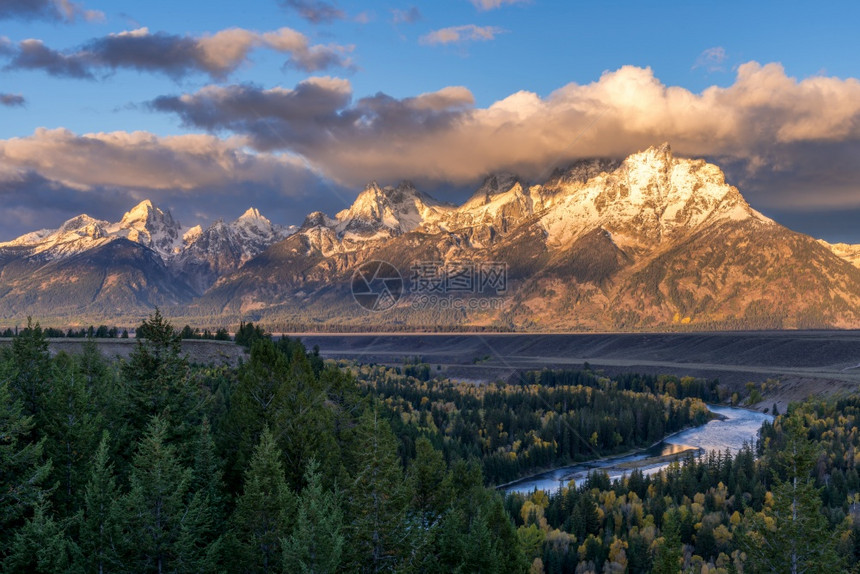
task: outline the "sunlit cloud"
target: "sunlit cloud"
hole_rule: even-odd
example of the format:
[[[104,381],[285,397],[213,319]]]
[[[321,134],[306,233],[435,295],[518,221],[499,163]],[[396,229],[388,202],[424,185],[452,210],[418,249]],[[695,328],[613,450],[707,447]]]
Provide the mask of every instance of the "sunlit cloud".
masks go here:
[[[249,151],[242,136],[223,139],[204,134],[162,137],[146,132],[116,132],[79,135],[64,129],[39,129],[28,137],[0,140],[0,236],[1,241],[46,225],[57,225],[64,220],[82,213],[111,219],[144,199],[150,199],[174,212],[186,224],[199,223],[192,216],[217,206],[211,217],[238,215],[253,204],[278,221],[300,222],[307,210],[303,207],[292,211],[315,190],[321,190],[320,176],[307,167],[306,162],[290,154],[269,154]],[[321,197],[314,202],[325,206],[330,197]]]
[[[487,41],[492,40],[499,34],[504,32],[503,29],[493,26],[479,26],[472,24],[466,25],[449,27],[433,31],[421,37],[420,42],[426,45],[437,45],[456,44],[474,41]]]
[[[161,73],[175,79],[194,73],[204,73],[217,80],[222,80],[242,65],[247,64],[250,52],[256,49],[265,48],[289,55],[288,65],[309,73],[330,68],[352,68],[349,54],[353,47],[336,45],[311,45],[306,35],[289,28],[263,33],[237,28],[226,29],[211,35],[195,36],[181,36],[159,32],[152,33],[145,27],[95,39],[72,51],[59,51],[46,46],[41,40],[29,39],[21,41],[16,46],[6,42],[0,52],[12,58],[6,69],[40,70],[54,76],[88,79],[94,79],[97,74],[122,69]]]
[[[259,150],[288,150],[300,155],[337,182],[355,187],[371,179],[391,180],[407,178],[466,184],[491,171],[512,170],[528,178],[544,178],[552,168],[583,157],[621,157],[667,140],[680,155],[714,158],[728,167],[734,181],[747,185],[760,205],[800,206],[842,204],[860,206],[860,193],[847,194],[846,189],[856,190],[860,166],[847,160],[860,149],[860,81],[816,76],[800,80],[787,76],[780,64],[741,64],[734,83],[727,87],[713,86],[699,93],[661,83],[650,68],[625,66],[587,84],[570,83],[545,97],[526,91],[517,92],[485,108],[476,108],[468,88],[452,87],[402,100],[382,94],[354,100],[349,81],[323,77],[302,82],[293,89],[264,89],[251,86],[213,86],[192,94],[159,98],[150,104],[156,110],[176,113],[187,126],[246,135]],[[790,192],[766,182],[792,179],[818,182],[811,190]],[[831,169],[840,160],[838,175]]]

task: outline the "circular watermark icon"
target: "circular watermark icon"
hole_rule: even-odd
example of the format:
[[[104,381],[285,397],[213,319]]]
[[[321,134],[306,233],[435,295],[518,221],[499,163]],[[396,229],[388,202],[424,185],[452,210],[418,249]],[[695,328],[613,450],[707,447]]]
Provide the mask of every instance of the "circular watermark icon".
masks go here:
[[[358,267],[354,273],[351,286],[353,298],[359,305],[368,310],[376,312],[388,310],[396,304],[402,295],[404,287],[404,282],[398,270],[388,262],[377,260],[372,260],[364,263]]]

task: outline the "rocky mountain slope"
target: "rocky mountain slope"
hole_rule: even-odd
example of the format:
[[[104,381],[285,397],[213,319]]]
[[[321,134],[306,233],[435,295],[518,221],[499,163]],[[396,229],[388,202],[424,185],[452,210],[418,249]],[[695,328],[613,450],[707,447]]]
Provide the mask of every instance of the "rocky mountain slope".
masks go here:
[[[24,315],[73,317],[79,315],[107,317],[145,311],[157,305],[170,309],[185,304],[205,291],[217,278],[235,271],[244,263],[293,231],[273,224],[252,207],[233,223],[216,222],[204,230],[198,226],[183,233],[180,225],[171,215],[146,200],[136,206],[115,223],[96,219],[84,214],[71,219],[55,230],[46,229],[27,234],[12,241],[0,244],[0,317],[19,317]]]
[[[472,324],[503,328],[607,330],[839,327],[860,327],[860,275],[857,268],[814,239],[788,230],[751,208],[736,188],[727,184],[720,168],[705,161],[677,158],[667,144],[632,155],[621,162],[582,161],[540,185],[528,185],[509,173],[491,176],[463,206],[418,207],[410,218],[399,218],[385,205],[430,205],[407,183],[395,188],[368,187],[353,207],[332,218],[313,213],[297,233],[250,261],[234,275],[222,278],[193,305],[209,314],[251,315],[300,324],[333,323],[401,328]],[[384,260],[397,267],[405,282],[405,297],[383,313],[370,313],[355,304],[349,293],[350,279],[363,261]],[[505,293],[437,291],[435,301],[426,302],[418,269],[421,263],[433,263],[445,273],[471,266],[475,281],[482,265],[503,264],[506,268]],[[354,214],[361,212],[360,234],[355,233]]]
[[[369,184],[350,207],[332,216],[314,211],[299,229],[280,229],[252,209],[230,224],[222,222],[185,232],[166,214],[149,204],[138,206],[116,225],[80,216],[55,231],[39,231],[0,245],[0,315],[26,308],[43,309],[43,299],[25,299],[25,274],[49,285],[58,261],[91,257],[118,241],[147,252],[152,263],[138,281],[159,287],[116,295],[143,309],[159,300],[171,305],[168,313],[234,322],[243,319],[285,326],[394,329],[484,327],[503,329],[571,330],[757,329],[761,328],[860,327],[860,252],[850,246],[833,246],[789,230],[752,209],[718,167],[701,160],[676,157],[667,144],[634,154],[623,160],[587,160],[556,172],[545,182],[532,185],[511,174],[492,174],[463,205],[456,206],[434,200],[406,181],[393,188]],[[402,294],[391,307],[369,311],[352,298],[351,285],[363,263],[378,260],[389,262],[402,278]],[[93,305],[106,305],[111,291],[94,291]]]

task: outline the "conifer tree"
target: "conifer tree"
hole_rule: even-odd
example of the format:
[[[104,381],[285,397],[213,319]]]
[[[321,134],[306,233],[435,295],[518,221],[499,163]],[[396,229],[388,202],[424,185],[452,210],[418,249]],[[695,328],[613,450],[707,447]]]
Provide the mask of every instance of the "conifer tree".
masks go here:
[[[396,440],[387,422],[381,419],[375,409],[368,409],[362,416],[356,431],[355,459],[353,472],[354,478],[349,491],[349,510],[350,570],[375,573],[395,571],[404,559],[406,540],[409,533],[407,526],[407,502],[402,473],[396,451]]]
[[[336,492],[324,490],[318,463],[312,458],[305,472],[306,485],[299,497],[293,533],[284,541],[284,571],[306,574],[333,574],[339,571],[345,542],[343,522],[343,515]]]
[[[24,415],[20,400],[13,400],[8,382],[1,382],[0,387],[0,557],[11,541],[11,532],[32,509],[43,501],[47,493],[44,485],[51,471],[51,463],[43,460],[44,440],[36,443],[32,442],[33,417]]]
[[[409,489],[412,495],[411,502],[412,507],[419,517],[420,523],[423,529],[430,529],[436,526],[450,503],[450,481],[442,453],[433,447],[431,442],[425,437],[421,437],[415,441],[416,455],[408,472]]]
[[[35,422],[40,422],[45,399],[49,387],[51,376],[51,363],[47,339],[38,322],[33,323],[32,317],[28,317],[28,325],[13,339],[11,357],[11,364],[13,372],[11,377],[13,398],[21,401],[24,414],[35,417]]]
[[[121,497],[109,456],[110,435],[105,431],[92,461],[88,482],[85,489],[83,509],[80,518],[79,539],[78,544],[81,550],[83,569],[88,572],[104,573],[119,570],[120,560],[117,547],[122,539],[120,509],[118,502]]]
[[[841,570],[844,560],[836,551],[841,529],[830,529],[826,516],[821,511],[820,490],[815,487],[811,472],[818,453],[815,446],[807,437],[802,408],[797,408],[790,417],[780,419],[787,439],[785,446],[780,453],[780,461],[785,469],[786,480],[777,480],[773,493],[773,505],[759,513],[747,512],[747,530],[740,542],[748,557],[744,570],[754,573],[765,572],[799,574],[806,572],[835,572]]]
[[[3,571],[8,572],[24,572],[36,574],[54,574],[58,572],[84,572],[73,564],[73,556],[77,554],[77,548],[67,535],[68,520],[65,524],[55,520],[50,510],[50,506],[47,501],[41,501],[35,507],[33,516],[20,528],[15,532],[14,539],[8,551],[8,555],[3,562]]]
[[[243,492],[237,501],[232,518],[231,536],[227,546],[236,562],[233,567],[235,571],[268,573],[279,571],[283,557],[282,540],[290,536],[296,504],[294,495],[287,486],[278,448],[269,430],[264,428],[245,475]]]
[[[680,520],[677,510],[672,510],[665,513],[663,520],[662,541],[658,546],[652,572],[655,574],[678,574],[681,568],[682,546],[680,531]]]
[[[138,329],[139,338],[127,361],[122,363],[121,370],[125,381],[127,398],[127,421],[131,428],[133,437],[137,439],[154,415],[166,421],[169,434],[167,440],[184,442],[188,447],[195,434],[195,429],[202,417],[205,398],[193,384],[189,376],[189,365],[186,357],[182,355],[181,341],[171,325],[157,308]]]
[[[89,462],[97,447],[99,439],[99,430],[103,425],[102,414],[92,408],[93,395],[82,377],[75,371],[73,358],[61,352],[56,358],[57,371],[53,379],[52,391],[47,398],[42,427],[46,437],[46,454],[53,462],[52,482],[59,484],[54,493],[54,502],[60,512],[72,509],[79,495],[79,490],[84,487],[89,470]]]
[[[129,480],[131,490],[123,499],[125,535],[126,566],[137,572],[166,572],[194,562],[206,553],[207,510],[201,498],[190,493],[192,471],[181,464],[173,447],[165,442],[168,432],[166,421],[154,416],[138,446]]]

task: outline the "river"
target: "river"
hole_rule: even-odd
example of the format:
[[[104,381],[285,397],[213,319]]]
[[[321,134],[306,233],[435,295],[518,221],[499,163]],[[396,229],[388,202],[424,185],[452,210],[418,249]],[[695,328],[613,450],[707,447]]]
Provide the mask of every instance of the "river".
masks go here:
[[[585,479],[589,471],[599,468],[606,468],[611,479],[618,478],[638,466],[648,475],[668,466],[668,462],[653,464],[653,457],[673,454],[691,449],[698,449],[701,454],[713,450],[723,452],[728,447],[733,453],[741,449],[744,442],[750,443],[756,439],[758,430],[765,421],[772,421],[774,417],[763,413],[725,406],[709,405],[709,409],[714,413],[723,416],[723,420],[715,419],[699,427],[686,430],[668,437],[650,449],[631,455],[622,455],[555,469],[508,484],[502,490],[513,492],[530,493],[537,489],[554,492],[572,480],[579,484]],[[625,466],[624,470],[614,469],[621,464]],[[647,463],[645,459],[652,459],[652,464]],[[635,465],[639,461],[643,461],[643,465]]]

